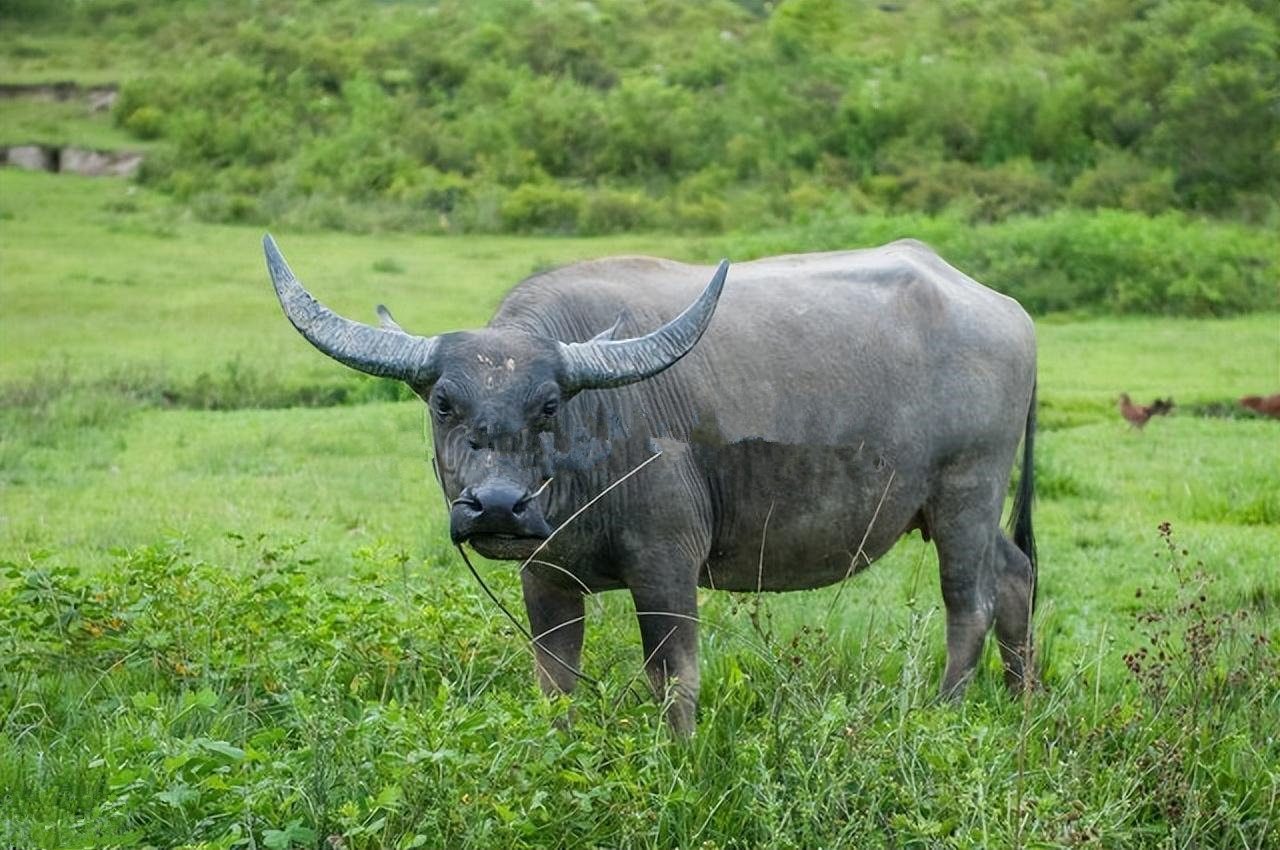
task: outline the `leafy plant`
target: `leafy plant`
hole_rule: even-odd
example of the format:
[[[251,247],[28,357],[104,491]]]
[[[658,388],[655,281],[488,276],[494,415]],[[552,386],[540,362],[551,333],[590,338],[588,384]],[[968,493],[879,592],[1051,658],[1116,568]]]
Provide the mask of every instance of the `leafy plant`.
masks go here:
[[[103,51],[127,49],[169,72],[129,74],[113,113],[120,129],[160,147],[141,177],[215,222],[295,221],[336,228],[602,232],[636,227],[757,228],[777,221],[776,198],[805,183],[822,182],[839,198],[857,190],[893,213],[957,208],[978,221],[1042,213],[1063,201],[1160,213],[1178,209],[1267,222],[1275,213],[1277,118],[1268,98],[1280,80],[1280,32],[1257,3],[1166,0],[1147,10],[1103,0],[1055,10],[1027,1],[906,8],[797,1],[771,8],[722,0],[686,8],[605,0],[585,7],[569,0],[541,4],[441,2],[425,14],[413,5],[273,0],[270,20],[251,13],[247,0],[215,6],[188,0],[155,8],[99,3],[62,4],[58,27]],[[724,169],[732,175],[729,197],[685,197],[666,204],[676,186]],[[621,207],[644,215],[583,213],[583,198],[604,187],[646,200]],[[18,4],[34,38],[56,42],[47,19]]]

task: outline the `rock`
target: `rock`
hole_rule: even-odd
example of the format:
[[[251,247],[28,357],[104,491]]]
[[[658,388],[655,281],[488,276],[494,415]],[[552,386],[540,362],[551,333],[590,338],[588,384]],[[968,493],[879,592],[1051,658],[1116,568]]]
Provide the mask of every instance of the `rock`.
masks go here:
[[[20,145],[9,147],[5,153],[5,163],[25,170],[38,171],[51,171],[56,170],[57,159],[55,149],[49,148],[39,145]]]
[[[87,94],[88,105],[90,113],[109,111],[114,105],[118,98],[118,89],[113,86],[107,86],[90,89]]]
[[[117,153],[115,161],[112,168],[111,174],[115,176],[126,177],[131,177],[135,175],[142,165],[144,157],[139,153],[127,152]]]
[[[64,101],[85,98],[91,111],[98,111],[111,108],[118,94],[118,86],[111,84],[92,86],[83,86],[70,80],[61,82],[25,84],[0,83],[0,99],[25,98],[53,101]]]
[[[141,154],[130,152],[121,152],[99,151],[73,147],[67,147],[62,150],[58,170],[63,173],[72,173],[90,176],[131,176],[139,169],[143,158]]]
[[[62,149],[58,170],[63,173],[72,173],[93,176],[104,174],[109,166],[110,161],[107,154],[91,150],[72,147]]]
[[[69,146],[61,149],[37,144],[0,147],[0,164],[6,164],[27,170],[78,174],[89,176],[106,176],[131,177],[138,171],[144,159],[143,154],[132,151],[101,151]]]

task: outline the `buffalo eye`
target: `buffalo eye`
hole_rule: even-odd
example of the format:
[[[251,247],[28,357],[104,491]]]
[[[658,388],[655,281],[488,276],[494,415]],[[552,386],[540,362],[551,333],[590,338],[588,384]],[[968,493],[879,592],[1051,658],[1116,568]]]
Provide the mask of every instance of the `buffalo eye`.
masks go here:
[[[453,412],[453,408],[448,398],[441,394],[437,394],[430,404],[433,410],[440,418],[446,418]]]
[[[556,415],[560,408],[562,399],[559,387],[552,381],[546,381],[535,390],[530,400],[534,405],[530,414],[535,420],[540,420],[544,423]]]

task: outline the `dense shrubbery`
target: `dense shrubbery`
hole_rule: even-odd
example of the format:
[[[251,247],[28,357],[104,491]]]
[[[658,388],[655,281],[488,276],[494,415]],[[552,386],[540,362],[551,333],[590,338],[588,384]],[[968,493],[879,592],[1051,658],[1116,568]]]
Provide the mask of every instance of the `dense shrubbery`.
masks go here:
[[[129,81],[116,108],[117,122],[141,138],[166,140],[170,153],[151,160],[144,177],[213,219],[460,231],[597,232],[643,227],[705,230],[785,224],[815,208],[856,202],[876,212],[961,210],[976,222],[1045,211],[1065,203],[1157,213],[1174,209],[1265,219],[1273,214],[1280,172],[1275,94],[1280,83],[1280,34],[1264,0],[1091,0],[1061,8],[1023,0],[937,4],[792,0],[786,3],[568,2],[321,3],[296,0],[210,4],[193,0],[150,7],[120,0],[65,0],[59,17],[103,37],[142,40],[164,70]],[[29,4],[9,2],[11,13],[39,17]]]
[[[937,217],[922,215],[872,216],[833,212],[811,217],[805,224],[755,235],[738,235],[726,240],[725,252],[738,259],[805,250],[835,250],[911,237],[926,241],[953,264],[980,281],[1019,300],[1033,314],[1075,310],[1177,315],[1219,315],[1280,307],[1280,269],[1271,235],[1237,224],[1199,222],[1174,212],[1152,217],[1115,209],[1095,213],[1061,208],[1041,218],[1019,217],[996,223],[974,224],[959,213]]]
[[[766,234],[735,240],[753,254],[760,243],[796,250],[849,247],[907,234],[928,240],[972,275],[1018,297],[1036,311],[1083,308],[1215,315],[1277,305],[1276,260],[1263,235],[1279,218],[1280,33],[1263,0],[1086,0],[1066,8],[1019,0],[938,4],[795,0],[777,5],[726,0],[706,4],[497,0],[372,4],[355,0],[247,0],[217,5],[187,0],[151,7],[123,0],[62,0],[58,15],[12,0],[4,7],[36,31],[53,17],[88,38],[134,41],[164,70],[127,81],[113,115],[121,128],[154,144],[141,178],[184,203],[204,220],[337,229],[599,234],[640,229]]]

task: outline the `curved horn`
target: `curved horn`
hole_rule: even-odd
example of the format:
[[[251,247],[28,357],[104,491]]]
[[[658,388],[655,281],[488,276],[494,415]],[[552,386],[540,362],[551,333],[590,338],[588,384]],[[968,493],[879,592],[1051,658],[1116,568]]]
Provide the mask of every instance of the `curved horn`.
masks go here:
[[[560,348],[564,369],[564,388],[571,390],[622,386],[657,374],[675,363],[692,349],[706,329],[717,305],[729,267],[729,260],[722,260],[708,285],[696,301],[669,323],[645,336],[622,340],[595,339],[580,343],[561,343]]]
[[[277,295],[285,313],[296,329],[317,349],[348,366],[368,374],[421,383],[432,380],[438,375],[434,355],[437,339],[408,334],[398,329],[376,328],[344,318],[334,313],[311,296],[293,274],[270,235],[266,233],[263,243],[268,269]]]

